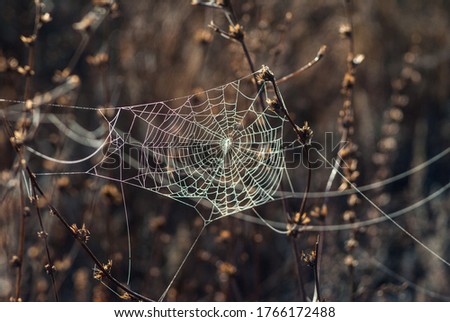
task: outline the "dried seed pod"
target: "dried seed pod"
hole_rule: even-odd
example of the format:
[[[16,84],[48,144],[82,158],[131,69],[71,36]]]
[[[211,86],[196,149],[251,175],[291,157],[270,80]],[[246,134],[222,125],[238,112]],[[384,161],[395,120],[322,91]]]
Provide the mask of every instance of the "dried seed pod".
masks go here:
[[[14,254],[9,262],[11,266],[11,267],[15,268],[20,267],[22,262],[19,256],[15,255]]]
[[[52,17],[51,17],[50,13],[47,12],[47,13],[42,14],[40,17],[40,22],[43,23],[47,23],[51,21],[52,21]]]
[[[352,37],[352,29],[350,25],[348,24],[341,24],[339,28],[339,34],[344,38],[348,38]]]

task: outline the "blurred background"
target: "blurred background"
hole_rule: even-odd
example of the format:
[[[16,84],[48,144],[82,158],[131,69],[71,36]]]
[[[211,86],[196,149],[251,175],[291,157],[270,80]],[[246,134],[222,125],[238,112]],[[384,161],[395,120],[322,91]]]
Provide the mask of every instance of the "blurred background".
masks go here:
[[[306,120],[314,131],[314,140],[323,145],[332,137],[335,146],[342,136],[343,126],[339,119],[345,100],[350,99],[354,113],[350,141],[354,142],[351,160],[357,160],[357,173],[351,178],[359,186],[392,177],[428,160],[449,148],[450,126],[450,3],[446,1],[318,1],[232,0],[231,4],[238,23],[245,32],[244,40],[256,69],[267,64],[278,78],[293,72],[314,58],[322,44],[327,46],[326,54],[318,64],[279,86],[293,121],[302,126]],[[36,6],[33,0],[0,0],[0,99],[23,101],[58,88],[63,92],[53,92],[52,103],[99,108],[153,102],[182,96],[224,84],[252,73],[240,43],[222,37],[207,25],[212,21],[226,32],[229,28],[224,10],[177,0],[117,1],[42,1],[40,28],[34,40]],[[125,283],[128,276],[128,238],[124,202],[128,210],[132,251],[130,288],[152,299],[159,299],[204,223],[194,209],[142,189],[125,187],[125,199],[115,183],[90,176],[62,176],[40,180],[51,202],[71,224],[86,225],[90,232],[88,244],[103,263],[112,260],[111,274]],[[313,297],[314,273],[302,253],[309,254],[314,247],[318,233],[301,233],[295,237],[278,234],[266,227],[227,216],[207,226],[166,296],[169,301],[295,301]],[[391,223],[385,222],[359,229],[326,232],[322,236],[320,275],[321,299],[329,301],[449,301],[450,269]],[[19,158],[12,146],[6,130],[0,133],[0,299],[34,301],[54,301],[52,286],[43,266],[48,262],[34,207],[21,191]],[[56,268],[55,283],[60,299],[66,301],[117,301],[118,296],[93,277],[93,262],[56,218],[49,215],[45,204],[39,204],[42,210],[51,254]],[[382,188],[371,190],[366,194],[387,213],[402,209],[429,196],[449,183],[449,156],[445,156],[428,167]],[[448,191],[397,219],[398,223],[448,261],[450,252]],[[380,216],[365,200],[344,197],[329,199],[326,225],[361,221]],[[86,150],[65,142],[64,135],[42,124],[39,129],[27,131],[24,143],[33,146],[45,142],[48,153],[65,151],[73,160],[86,156]],[[355,80],[349,88],[342,84],[348,70],[349,45],[348,28],[352,25],[353,56],[363,54],[365,59],[354,71]],[[103,125],[94,113],[79,113],[69,110],[62,117],[75,120],[87,130],[101,129]],[[287,216],[279,202],[257,208],[262,217],[285,223]],[[313,170],[310,191],[323,192],[330,174],[330,168]],[[32,171],[40,172],[65,170],[34,156],[26,156]],[[308,171],[303,167],[289,171],[296,192],[304,192]],[[313,215],[316,208],[322,205],[323,199],[308,198],[306,209],[314,224],[325,224]],[[21,200],[31,209],[20,234]],[[9,102],[0,102],[3,113],[15,129],[19,120],[8,115]],[[284,202],[291,216],[298,210],[301,198]],[[299,274],[296,266],[300,266],[304,295],[298,285]],[[17,287],[18,265],[21,269],[20,293]],[[336,177],[332,190],[338,189],[341,179]],[[23,257],[17,252],[23,239]],[[14,257],[21,257],[20,265]]]

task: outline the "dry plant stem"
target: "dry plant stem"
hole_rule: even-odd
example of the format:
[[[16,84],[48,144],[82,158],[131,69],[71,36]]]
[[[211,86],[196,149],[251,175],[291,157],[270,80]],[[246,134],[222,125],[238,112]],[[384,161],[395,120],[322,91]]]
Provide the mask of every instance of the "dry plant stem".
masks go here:
[[[255,70],[253,62],[250,55],[249,51],[245,42],[245,37],[243,33],[241,38],[235,38],[241,45],[252,73],[255,74],[256,70]],[[228,10],[224,9],[223,10],[229,21],[233,26],[234,27],[236,27],[238,23],[237,18],[234,12],[234,10],[232,6],[231,1],[226,1],[226,6]],[[258,92],[259,90],[258,82],[256,82],[257,90]],[[262,107],[264,106],[263,104]],[[256,81],[256,77],[255,80]]]
[[[15,299],[17,302],[20,298],[20,292],[22,275],[23,257],[24,250],[25,234],[25,207],[24,198],[25,198],[23,186],[23,181],[19,179],[20,201],[20,211],[19,228],[18,249],[17,254],[18,260],[16,273],[15,294]]]
[[[56,290],[56,286],[54,272],[55,272],[53,262],[51,257],[47,239],[48,235],[44,227],[41,213],[40,208],[38,202],[38,198],[35,185],[33,185],[32,188],[34,203],[39,222],[40,227],[41,231],[39,232],[40,236],[44,241],[44,242],[48,263],[46,266],[46,271],[47,273],[50,277],[52,283],[52,287],[54,294],[55,300],[59,302],[59,297],[57,292]]]
[[[352,0],[345,0],[345,7],[348,23],[350,27],[351,33],[349,39],[349,50],[347,58],[347,73],[353,76],[355,72],[355,69],[353,64],[353,60],[355,56],[355,49],[353,32],[352,5]],[[349,270],[351,287],[351,291],[350,300],[355,302],[356,298],[357,288],[358,287],[355,276],[355,269],[354,265],[349,265]],[[354,117],[353,96],[353,87],[351,87],[346,90],[346,98],[345,98],[348,103],[350,113],[352,117]],[[344,127],[346,136],[345,140],[351,140],[350,137],[351,133],[349,127]],[[356,231],[357,230],[353,229],[350,235],[350,239],[356,239]],[[350,249],[349,253],[353,252]]]
[[[350,33],[346,35],[349,42],[349,50],[347,56],[347,69],[346,73],[352,76],[354,75],[354,68],[353,64],[354,50],[353,27],[353,21],[351,13],[351,0],[345,0],[345,7],[349,28],[350,26]],[[331,190],[332,184],[337,173],[337,170],[340,166],[342,160],[338,155],[335,161],[334,167],[330,175],[326,185],[325,194]],[[353,92],[352,87],[348,87],[345,91],[344,105],[348,103],[348,109],[353,111]],[[339,146],[339,151],[343,148],[347,141],[349,136],[349,127],[343,127],[340,141]],[[323,205],[326,205],[328,202],[328,197],[324,199]]]
[[[294,77],[299,76],[301,73],[310,68],[320,61],[324,56],[327,47],[324,44],[319,50],[315,58],[296,71],[277,80],[271,74],[270,81],[275,91],[276,98],[280,104],[283,113],[286,117],[299,138],[303,136],[299,128],[290,116],[283,102],[278,86],[278,84],[289,80]],[[304,213],[306,206],[307,199],[310,188],[312,173],[309,157],[309,145],[302,141],[307,161],[308,174],[307,177],[307,183],[299,210],[300,216]],[[303,301],[306,301],[306,293],[304,287],[304,283],[302,279],[301,268],[297,260],[299,252],[294,237],[292,242],[296,260],[296,268],[299,284],[299,288],[301,289]],[[320,301],[319,272],[319,250],[321,244],[320,241],[322,236],[318,236],[318,241],[316,244],[316,261],[314,267],[314,274],[317,295]],[[292,231],[297,231],[298,226],[295,222]]]
[[[352,10],[351,0],[344,0],[344,5],[349,28],[350,32],[346,36],[349,43],[349,47],[347,55],[347,66],[346,75],[354,76],[355,71],[355,67],[353,64],[353,59],[355,55],[354,46]],[[343,161],[339,155],[337,155],[334,165],[326,184],[325,193],[327,193],[331,190],[333,182],[337,174],[337,170],[341,166],[341,162]],[[354,113],[353,106],[353,83],[352,86],[345,89],[344,107],[346,105],[349,112]],[[346,126],[343,126],[339,146],[339,152],[343,149],[349,139],[350,132],[350,128]],[[324,232],[320,232],[320,238],[318,250],[318,253],[322,253],[324,240]],[[327,208],[329,197],[325,197],[321,209]],[[317,263],[318,269],[317,268],[318,274],[320,274],[321,260],[321,255]],[[326,217],[321,217],[322,224],[326,225]]]
[[[234,40],[240,43],[250,69],[253,75],[255,83],[257,93],[261,92],[260,91],[260,86],[258,83],[256,76],[256,72],[253,61],[245,41],[245,36],[243,32],[239,32],[238,36],[225,32],[218,27],[211,23],[210,27],[211,27],[222,36],[227,39]],[[226,1],[222,10],[229,22],[231,27],[236,28],[238,27],[238,22],[232,6],[231,1]],[[259,96],[259,101],[261,109],[264,110],[264,100],[261,93],[257,96]]]
[[[342,92],[344,95],[343,107],[341,111],[340,121],[342,129],[342,138],[340,142],[340,150],[343,146],[343,144],[348,143],[352,146],[352,139],[354,116],[355,112],[353,102],[353,89],[355,81],[355,67],[359,64],[354,61],[359,59],[355,57],[355,50],[353,29],[352,8],[352,4],[351,0],[345,0],[344,4],[347,18],[347,25],[343,30],[343,35],[348,39],[349,47],[347,57],[347,70],[342,85]],[[348,266],[350,289],[350,300],[355,302],[356,298],[358,285],[357,286],[355,266],[352,260]],[[338,168],[342,162],[347,162],[343,158],[347,159],[349,156],[341,158],[339,155],[329,181],[329,186],[327,182],[327,188],[332,186],[331,185]],[[349,237],[349,241],[355,241],[357,230],[353,229]],[[352,258],[354,247],[350,247],[347,251],[350,258]],[[345,176],[344,178],[348,184],[355,179],[350,178],[348,180]],[[348,209],[354,207],[354,203],[350,204],[347,200]],[[349,219],[353,224],[356,218],[354,217]]]
[[[311,166],[309,158],[309,145],[305,144],[304,147],[305,156],[307,160],[308,175],[307,176],[307,183],[303,196],[301,204],[299,210],[300,215],[302,215],[305,211],[306,203],[308,195],[310,189],[312,173]]]
[[[317,297],[317,301],[322,301],[322,299],[320,293],[319,274],[318,267],[319,257],[320,255],[318,251],[319,251],[319,247],[321,234],[318,234],[317,236],[317,240],[315,244],[315,258],[313,270],[315,282],[315,289]]]
[[[181,263],[175,273],[169,284],[166,288],[162,295],[160,297],[158,301],[161,302],[164,300],[167,294],[180,272],[187,260],[190,253],[192,252],[206,227],[206,225],[203,225],[199,233],[191,245],[188,252],[184,257]]]
[[[353,33],[353,22],[352,13],[353,15],[352,1],[350,0],[345,0],[344,3],[345,7],[346,15],[351,32],[351,34],[349,38],[349,43],[350,53],[353,55],[355,51]]]
[[[111,106],[111,93],[110,89],[108,85],[108,78],[107,67],[105,66],[101,66],[101,72],[100,70],[102,82],[104,91],[106,106]]]
[[[82,33],[82,39],[70,61],[66,68],[68,72],[70,75],[78,62],[88,43],[90,38],[89,34],[87,32],[83,32],[85,33]]]
[[[304,285],[303,276],[302,272],[301,267],[299,264],[299,252],[296,240],[293,236],[291,239],[290,237],[292,248],[294,261],[295,263],[295,269],[297,277],[298,289],[300,293],[300,297],[303,302],[306,302],[306,293]],[[291,222],[292,219],[287,209],[286,202],[284,198],[282,200],[282,204],[283,210],[286,215],[287,222]],[[281,190],[284,191],[283,187]]]
[[[37,182],[35,176],[29,167],[26,165],[24,166],[29,178],[36,198],[37,192],[48,202],[48,206],[51,211],[59,220],[81,246],[84,250],[91,258],[106,278],[133,298],[140,301],[146,301],[151,302],[154,301],[130,289],[126,286],[121,283],[116,279],[105,269],[103,264],[97,258],[92,251],[86,244],[86,243],[79,239],[76,233],[68,222],[64,218],[55,207],[51,205],[49,201]],[[13,137],[12,127],[4,117],[5,128],[9,136],[9,137]],[[21,155],[21,149],[16,145],[14,145],[14,148],[19,155]]]
[[[307,199],[309,193],[311,182],[312,173],[311,166],[309,159],[309,146],[305,143],[304,147],[307,160],[308,175],[307,176],[307,183],[303,196],[301,204],[299,210],[299,214],[302,215],[305,211]],[[298,223],[294,223],[294,225],[292,229],[292,231],[297,231],[298,229]],[[299,136],[298,131],[299,130],[295,129]]]
[[[25,206],[24,202],[25,198],[23,185],[23,181],[19,179],[20,201],[19,233],[17,255],[18,259],[16,276],[15,291],[15,300],[20,300],[20,291],[22,275],[23,258],[25,238]],[[31,80],[34,68],[35,48],[35,41],[36,41],[39,28],[41,7],[38,2],[35,2],[35,7],[36,9],[35,14],[34,29],[32,35],[28,38],[32,40],[27,43],[28,51],[27,63],[28,71],[25,75],[24,101],[28,100],[31,96]],[[29,112],[29,110],[24,110],[22,117],[25,121]],[[23,170],[21,165],[19,165],[19,174]],[[19,155],[19,160],[23,159],[22,152]],[[23,125],[24,129],[25,125]]]
[[[35,47],[34,43],[31,43],[27,46],[29,46],[28,57],[28,61],[27,65],[29,66],[30,70],[26,75],[24,95],[24,99],[25,101],[30,98],[31,94],[31,84],[32,72],[34,68]]]
[[[300,75],[303,72],[307,70],[313,66],[320,61],[323,57],[327,48],[324,44],[319,50],[317,54],[314,59],[309,62],[308,63],[292,73],[289,74],[277,80],[277,83],[280,84]]]
[[[79,239],[76,233],[69,224],[59,212],[55,207],[50,204],[49,203],[49,207],[52,212],[60,221],[76,240],[91,258],[97,266],[97,269],[101,271],[107,279],[108,279],[119,288],[126,292],[129,295],[137,300],[144,301],[153,301],[133,291],[126,286],[121,283],[116,279],[105,269],[103,264],[97,258],[92,251],[86,244],[86,243]],[[45,200],[46,198],[44,193],[38,184],[33,173],[27,165],[26,169],[29,177],[33,186],[39,193]]]
[[[129,223],[129,219],[127,210],[127,206],[124,195],[124,190],[123,183],[121,183],[120,188],[123,200],[123,205],[125,210],[126,226],[127,235],[128,243],[128,275],[126,284],[130,285],[132,265],[131,236]],[[107,62],[103,63],[99,66],[100,70],[100,74],[101,80],[103,86],[105,99],[105,106],[108,107],[112,106],[111,97],[111,93],[108,82],[108,78],[109,58]],[[111,232],[111,228],[110,221],[107,221],[107,236],[110,236]]]
[[[107,7],[106,12],[99,12],[94,10],[101,5],[94,5],[93,10],[88,13],[82,20],[74,25],[74,29],[80,30],[81,36],[81,40],[75,52],[64,71],[69,75],[70,75],[81,57],[81,56],[90,40],[93,33],[98,27],[99,19],[101,19],[100,23],[106,15],[110,14],[112,11],[114,1],[111,1]],[[94,19],[91,17],[87,18],[90,14],[97,15]]]
[[[34,28],[32,36],[31,35],[32,41],[28,45],[29,48],[28,53],[28,63],[29,71],[26,75],[25,87],[24,94],[24,100],[30,99],[31,95],[31,80],[33,73],[34,69],[35,53],[35,43],[37,39],[38,33],[40,26],[41,12],[41,8],[40,1],[35,1],[35,13]]]
[[[349,277],[350,275],[349,281],[351,293],[350,294],[350,302],[352,302],[356,301],[357,283],[356,284],[355,274],[355,270],[354,266],[350,265],[348,269],[349,271]]]
[[[300,297],[303,302],[306,302],[306,292],[304,286],[303,276],[302,272],[301,267],[299,264],[299,254],[298,247],[296,241],[296,240],[292,235],[292,238],[290,238],[292,247],[294,261],[295,263],[295,269],[297,277],[298,289],[300,293]],[[283,210],[286,215],[287,219],[286,217],[287,222],[291,222],[292,218],[289,213],[287,209],[287,207],[285,199],[283,197],[282,202],[282,204]],[[281,190],[284,191],[284,190],[281,183]]]
[[[305,302],[307,301],[306,292],[304,284],[302,271],[301,266],[299,263],[300,262],[299,255],[300,253],[297,244],[296,239],[293,235],[290,239],[291,239],[292,247],[294,255],[295,266],[297,275],[298,287],[301,293],[300,295],[301,299],[301,301]]]
[[[240,42],[248,63],[252,73],[255,74],[256,70],[255,71],[254,65],[247,47],[245,42],[244,39],[245,38],[243,38],[238,41]],[[257,87],[258,89],[259,91],[259,87]]]
[[[300,141],[303,136],[299,128],[295,123],[289,114],[285,106],[280,93],[275,77],[273,75],[270,77],[270,81],[275,91],[275,94],[278,101],[279,102],[284,114],[287,118],[293,129],[296,133]],[[309,158],[309,146],[308,142],[302,142],[306,156],[307,162],[308,174],[307,183],[299,210],[300,215],[302,215],[305,209],[308,195],[310,188],[312,173],[311,166]],[[302,293],[303,301],[306,301],[306,293],[304,287],[304,283],[302,277],[301,270],[300,266],[298,262],[298,255],[299,253],[297,245],[295,241],[295,237],[293,237],[293,242],[297,269],[299,282]],[[297,223],[294,223],[294,227],[292,231],[297,231]],[[317,282],[317,289],[319,284]],[[318,281],[318,275],[317,278]]]
[[[15,288],[15,299],[19,301],[22,275],[23,258],[25,238],[25,204],[24,202],[25,198],[23,186],[23,181],[19,179],[20,201],[19,233],[18,244],[18,249],[17,254],[18,258]],[[27,43],[28,50],[27,65],[29,69],[25,76],[24,101],[30,99],[31,95],[31,80],[33,75],[35,56],[35,43],[38,34],[41,16],[41,8],[40,3],[35,1],[35,16],[33,34],[29,37],[31,41]],[[29,112],[29,110],[25,110],[22,116],[25,121]],[[20,160],[23,160],[23,153],[19,153]],[[19,173],[23,170],[21,164],[20,166]],[[25,125],[23,126],[26,131]]]
[[[260,91],[260,85],[259,85],[256,77],[256,73],[253,62],[251,58],[247,47],[244,40],[244,36],[239,42],[240,42],[242,47],[248,63],[250,68],[253,75],[256,86],[256,90],[258,94],[259,92],[258,98],[259,96],[259,101],[262,111],[264,110],[264,100],[261,92]]]
[[[304,145],[307,162],[308,170],[307,183],[302,200],[299,211],[300,215],[303,214],[306,206],[307,197],[309,192],[312,174],[312,172],[309,160],[309,145]],[[306,301],[306,294],[303,280],[301,272],[301,268],[297,259],[296,261],[296,265],[302,292],[303,296],[303,301]],[[295,241],[295,237],[299,235],[295,234],[293,238],[294,250],[296,254],[300,254],[298,250],[297,245]],[[317,293],[318,293],[319,286],[318,281],[318,277],[315,269],[314,271],[316,279],[316,283]],[[294,225],[293,231],[296,231],[297,227],[297,222]]]

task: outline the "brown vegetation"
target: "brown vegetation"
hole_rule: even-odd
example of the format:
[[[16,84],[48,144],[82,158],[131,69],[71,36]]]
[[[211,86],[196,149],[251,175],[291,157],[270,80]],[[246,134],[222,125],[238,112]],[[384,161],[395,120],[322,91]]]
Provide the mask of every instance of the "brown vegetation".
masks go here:
[[[445,1],[253,1],[181,1],[177,0],[127,1],[100,0],[72,1],[6,0],[0,8],[0,97],[2,125],[0,136],[0,301],[56,301],[158,300],[162,294],[167,301],[289,301],[300,300],[351,301],[402,301],[449,300],[450,266],[449,209],[449,119],[450,5]],[[287,117],[285,142],[300,141],[306,166],[319,157],[310,147],[311,135],[331,163],[315,170],[304,166],[288,170],[296,196],[255,208],[262,218],[284,224],[289,233],[282,234],[237,216],[227,216],[206,225],[195,209],[141,188],[121,184],[86,174],[35,177],[34,173],[66,171],[63,165],[34,156],[25,147],[35,147],[58,158],[78,160],[92,151],[78,144],[52,122],[37,122],[39,113],[54,109],[65,125],[75,120],[84,141],[94,132],[104,137],[109,130],[101,115],[111,117],[109,107],[160,101],[201,91],[245,77],[266,64],[271,69],[264,80],[273,84],[274,96],[267,102],[259,97],[257,103]],[[326,197],[336,190],[342,191],[392,178],[426,161],[428,167],[363,193],[388,214],[406,208],[405,214],[394,219],[412,238],[390,221],[374,223],[382,215],[358,192]],[[63,106],[92,106],[100,111],[70,109]],[[349,224],[350,229],[326,230],[329,225]],[[306,228],[310,225],[326,227],[320,232]],[[408,211],[407,207],[423,200],[423,205]],[[262,84],[254,80],[251,90],[255,92]],[[325,193],[319,199],[307,192]],[[285,78],[310,62],[306,69]],[[339,167],[343,177],[329,166]],[[374,224],[358,225],[372,219]],[[427,251],[419,241],[435,252]],[[432,158],[441,153],[439,161]]]

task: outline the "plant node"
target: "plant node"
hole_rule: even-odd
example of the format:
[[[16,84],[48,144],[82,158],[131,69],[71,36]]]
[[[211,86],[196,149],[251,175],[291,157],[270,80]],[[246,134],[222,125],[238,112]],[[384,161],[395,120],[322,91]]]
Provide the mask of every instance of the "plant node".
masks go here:
[[[112,266],[112,260],[110,259],[109,258],[107,264],[104,264],[102,268],[103,268],[102,270],[97,268],[94,269],[94,278],[98,280],[102,280],[106,275],[106,274],[110,274],[110,273]]]
[[[273,82],[275,79],[274,75],[267,65],[262,65],[260,71],[256,77],[258,84],[261,84],[265,82]]]
[[[303,127],[296,126],[296,131],[298,135],[299,140],[302,144],[306,145],[310,145],[313,134],[313,130],[309,127],[308,122],[305,122]]]

